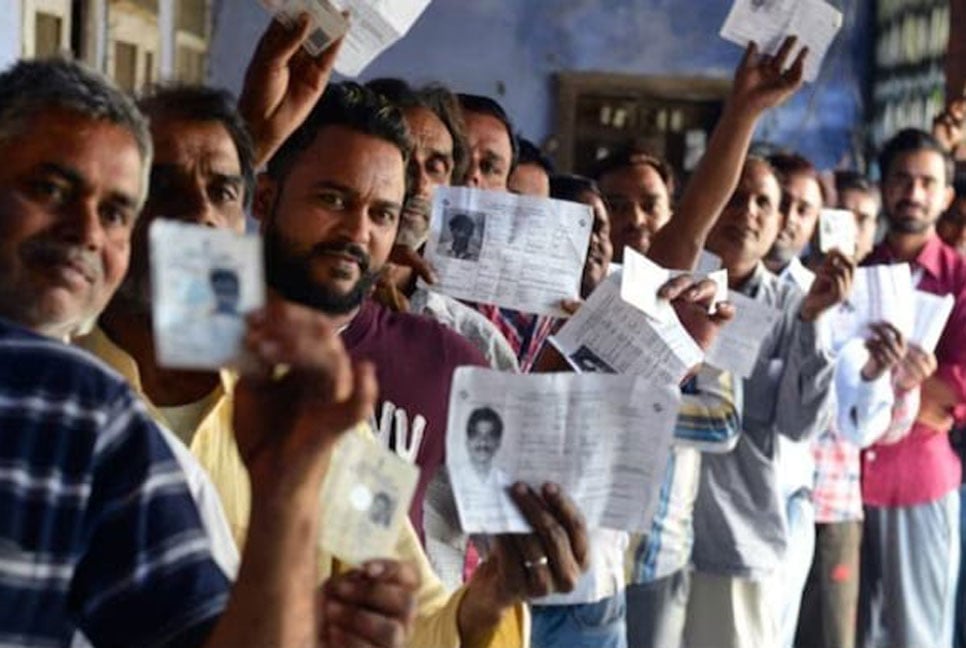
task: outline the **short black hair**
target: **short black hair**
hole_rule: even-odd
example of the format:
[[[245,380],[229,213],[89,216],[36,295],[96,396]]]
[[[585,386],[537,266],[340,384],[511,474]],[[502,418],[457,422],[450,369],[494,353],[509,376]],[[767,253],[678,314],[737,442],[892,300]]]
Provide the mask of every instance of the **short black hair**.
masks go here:
[[[872,181],[858,171],[850,170],[836,170],[834,176],[836,192],[840,194],[846,191],[858,191],[869,194],[876,194],[876,188]]]
[[[778,179],[780,184],[784,186],[792,176],[801,175],[809,177],[817,183],[823,203],[828,204],[832,202],[833,196],[828,196],[829,192],[823,182],[818,170],[812,162],[799,153],[791,151],[779,151],[768,156],[768,160]]]
[[[451,231],[462,230],[471,232],[475,229],[476,225],[472,218],[466,214],[462,213],[458,213],[449,220],[448,226]]]
[[[653,154],[636,143],[630,143],[622,146],[607,155],[596,163],[591,171],[590,177],[599,183],[603,176],[621,169],[641,165],[649,166],[654,169],[666,186],[669,196],[673,197],[676,191],[676,177],[673,169],[667,161]]]
[[[244,205],[246,209],[251,205],[255,187],[255,150],[253,141],[244,120],[238,111],[236,98],[226,90],[199,85],[176,84],[156,86],[138,100],[138,106],[149,119],[171,119],[197,122],[202,121],[216,121],[224,127],[232,140],[238,155],[244,187]]]
[[[397,147],[403,158],[404,166],[408,161],[413,147],[410,135],[400,110],[374,91],[353,82],[345,82],[330,85],[305,120],[284,143],[267,164],[268,175],[276,180],[284,179],[296,157],[313,143],[319,131],[328,126],[341,126],[388,141]]]
[[[515,129],[507,113],[499,103],[492,98],[481,95],[461,93],[457,96],[462,111],[492,116],[501,122],[506,128],[511,147],[511,158],[509,172],[513,171],[517,164],[519,156],[519,144],[515,135]]]
[[[890,172],[892,164],[897,157],[903,154],[919,151],[930,151],[939,154],[943,159],[945,171],[945,184],[952,186],[954,179],[954,163],[952,158],[940,142],[931,134],[921,130],[912,128],[902,129],[883,146],[878,159],[880,173],[883,180],[887,178]]]
[[[493,432],[498,438],[502,438],[503,428],[503,421],[497,412],[490,407],[481,407],[476,409],[471,413],[467,423],[467,435],[472,438],[477,434],[476,429],[477,425],[482,422],[490,422],[493,427]]]
[[[517,139],[519,147],[517,166],[525,164],[534,164],[542,168],[548,176],[552,176],[555,172],[554,166],[551,160],[540,150],[538,146],[531,141],[518,134]]]
[[[550,177],[550,194],[551,198],[578,202],[581,195],[588,192],[592,193],[602,198],[600,190],[595,181],[587,177],[573,174],[555,174]]]

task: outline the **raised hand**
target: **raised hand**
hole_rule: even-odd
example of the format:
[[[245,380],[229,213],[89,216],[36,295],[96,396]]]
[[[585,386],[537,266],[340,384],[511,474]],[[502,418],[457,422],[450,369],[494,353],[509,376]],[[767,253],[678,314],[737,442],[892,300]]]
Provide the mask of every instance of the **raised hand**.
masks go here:
[[[306,118],[325,90],[343,39],[335,42],[317,58],[310,56],[301,46],[310,33],[310,22],[307,14],[301,14],[295,28],[290,29],[277,21],[272,21],[261,38],[246,72],[244,84],[239,103],[239,110],[247,124],[255,145],[257,167],[265,163]]]
[[[932,132],[934,136],[948,152],[953,153],[963,141],[966,134],[966,97],[960,97],[951,101],[941,113],[934,118]]]
[[[241,378],[235,389],[234,429],[239,451],[251,477],[253,492],[260,487],[286,491],[317,490],[324,472],[327,452],[342,434],[371,415],[376,398],[377,388],[373,366],[366,364],[353,366],[336,331],[322,314],[309,308],[275,299],[263,310],[249,317],[245,347],[254,357],[261,368]]]
[[[705,352],[709,349],[721,328],[734,318],[735,312],[734,306],[725,302],[719,303],[713,312],[709,312],[718,286],[713,281],[706,279],[696,281],[693,276],[684,274],[674,278],[659,290],[659,296],[668,299],[674,308],[682,324],[689,334]]]
[[[815,281],[803,301],[800,314],[801,319],[805,321],[815,321],[823,312],[842,302],[850,295],[856,263],[837,250],[832,250],[826,256],[822,265],[817,269]]]
[[[325,648],[341,648],[347,646],[364,646],[374,648],[401,648],[406,645],[412,632],[416,613],[416,592],[420,584],[419,573],[413,564],[392,560],[372,560],[353,570],[331,577],[323,586],[320,599],[320,622],[319,639]]]
[[[743,58],[736,71],[729,101],[747,110],[761,112],[781,104],[802,85],[804,62],[809,49],[803,48],[789,67],[787,64],[790,54],[797,40],[794,36],[789,36],[774,56],[762,55],[753,41],[747,47]]]

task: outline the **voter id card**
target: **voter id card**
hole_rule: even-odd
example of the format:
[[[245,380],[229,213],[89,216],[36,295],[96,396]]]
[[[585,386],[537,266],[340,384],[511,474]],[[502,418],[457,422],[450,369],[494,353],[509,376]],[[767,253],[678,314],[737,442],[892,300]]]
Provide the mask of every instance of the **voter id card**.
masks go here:
[[[357,565],[368,560],[392,557],[402,526],[406,519],[419,477],[419,469],[372,439],[348,432],[335,446],[321,494],[322,519],[319,540],[320,547],[349,565]]]
[[[827,253],[835,248],[850,258],[855,255],[857,234],[857,226],[854,215],[850,210],[836,209],[824,209],[820,212],[819,223],[819,244],[821,253]]]
[[[266,296],[261,238],[256,234],[242,235],[223,229],[216,229],[164,219],[157,219],[151,225],[149,233],[152,295],[152,319],[156,354],[160,367],[183,369],[216,370],[225,367],[244,368],[249,360],[243,352],[243,340],[246,330],[245,315],[265,306]]]

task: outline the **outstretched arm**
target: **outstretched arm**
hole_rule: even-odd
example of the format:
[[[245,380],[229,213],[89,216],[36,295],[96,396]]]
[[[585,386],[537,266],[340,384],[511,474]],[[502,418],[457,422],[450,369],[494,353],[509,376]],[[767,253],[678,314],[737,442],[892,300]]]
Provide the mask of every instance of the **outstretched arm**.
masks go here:
[[[737,185],[758,119],[765,111],[782,103],[800,87],[807,48],[803,48],[792,65],[783,71],[795,42],[795,37],[789,37],[775,56],[760,55],[755,44],[750,42],[736,72],[732,89],[724,107],[724,111],[711,136],[707,150],[687,186],[674,216],[655,236],[648,253],[649,257],[663,267],[687,270],[692,270],[704,245],[707,236]]]

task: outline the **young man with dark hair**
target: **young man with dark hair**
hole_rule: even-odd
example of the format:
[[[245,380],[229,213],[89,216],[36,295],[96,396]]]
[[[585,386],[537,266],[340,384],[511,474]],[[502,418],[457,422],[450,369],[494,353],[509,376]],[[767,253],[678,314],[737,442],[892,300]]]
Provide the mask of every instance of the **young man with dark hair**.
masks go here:
[[[511,120],[501,105],[489,97],[462,93],[457,95],[466,131],[470,152],[469,164],[463,184],[470,187],[502,191],[506,191],[509,177],[517,164],[519,148]]]
[[[862,492],[866,507],[863,537],[859,616],[859,645],[949,646],[952,640],[956,580],[959,562],[959,491],[962,465],[949,443],[948,431],[966,419],[966,338],[966,261],[936,235],[936,223],[953,200],[953,163],[941,144],[926,132],[909,129],[897,133],[884,147],[879,159],[883,208],[889,226],[885,238],[866,259],[865,263],[910,263],[917,289],[939,295],[952,294],[956,304],[934,354],[939,369],[922,383],[921,400],[916,421],[906,436],[892,443],[879,443],[862,453]]]
[[[782,199],[781,208],[782,224],[774,244],[765,258],[765,265],[773,273],[796,284],[803,292],[807,292],[814,278],[813,273],[805,268],[800,257],[814,234],[820,213],[825,204],[825,192],[817,170],[811,162],[799,154],[787,152],[769,156],[768,161],[779,178],[782,189]]]
[[[857,172],[851,171],[836,171],[835,176],[835,188],[838,208],[850,210],[855,217],[857,226],[856,249],[855,259],[857,263],[861,263],[874,247],[878,223],[878,215],[881,203],[878,188],[866,178]]]

